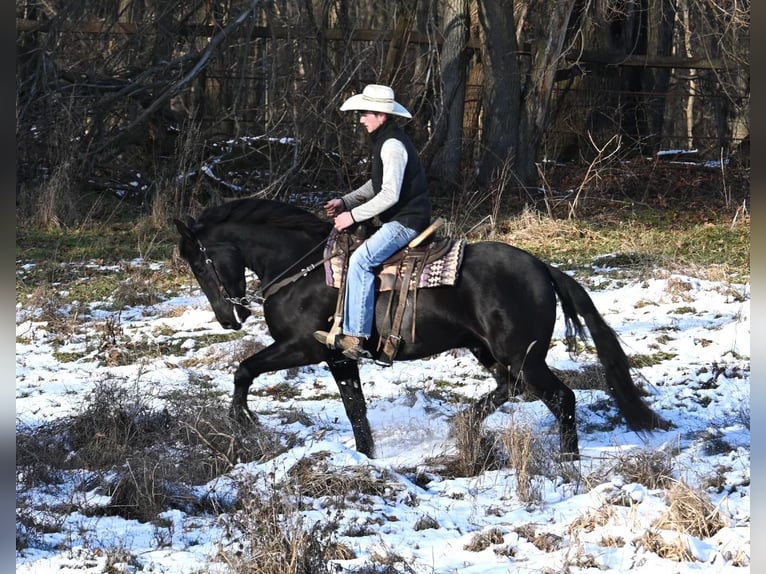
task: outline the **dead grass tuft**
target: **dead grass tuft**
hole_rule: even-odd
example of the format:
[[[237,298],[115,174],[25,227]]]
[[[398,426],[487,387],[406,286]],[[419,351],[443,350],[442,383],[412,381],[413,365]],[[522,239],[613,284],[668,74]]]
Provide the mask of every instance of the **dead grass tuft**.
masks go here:
[[[254,338],[245,338],[238,341],[234,347],[230,359],[238,363],[246,359],[260,351],[266,347],[265,345]]]
[[[99,492],[111,498],[107,504],[96,507],[79,507],[80,512],[89,515],[117,515],[149,522],[167,508],[193,509],[207,504],[192,493],[191,485],[204,483],[228,471],[239,462],[268,459],[284,451],[291,437],[267,431],[256,425],[244,428],[229,417],[217,394],[190,387],[190,392],[166,398],[164,405],[139,385],[126,384],[122,381],[106,380],[97,384],[79,413],[33,428],[17,428],[16,440],[17,466],[21,484],[30,490],[41,484],[58,484],[69,470],[84,470],[81,488]]]
[[[556,462],[551,456],[551,452],[557,452],[559,447],[553,444],[555,436],[549,435],[541,435],[535,423],[521,423],[515,420],[508,429],[500,431],[489,431],[483,428],[480,421],[476,421],[473,409],[467,408],[452,419],[452,427],[457,453],[453,456],[446,456],[429,459],[427,464],[440,467],[443,475],[458,477],[475,476],[491,469],[510,468],[515,471],[516,485],[516,495],[524,502],[536,502],[541,500],[541,494],[537,479],[542,476],[553,476],[562,469],[556,469]]]
[[[403,489],[389,473],[372,466],[341,468],[333,467],[328,460],[329,453],[319,452],[303,458],[296,463],[287,473],[288,480],[285,485],[298,485],[300,495],[312,498],[331,498],[337,503],[347,498],[357,499],[362,495],[385,497]]]
[[[424,516],[419,517],[415,524],[412,528],[416,531],[431,529],[439,529],[440,526],[437,520],[431,516],[427,515],[422,515]]]
[[[544,552],[548,552],[548,553],[557,551],[563,548],[565,544],[564,538],[558,535],[551,533],[540,533],[530,540],[530,541],[535,547]]]
[[[699,538],[703,539],[711,537],[727,525],[717,508],[712,505],[709,496],[695,490],[682,482],[675,482],[667,494],[668,510],[653,524],[656,528],[673,530]]]
[[[625,545],[625,541],[622,537],[613,535],[605,535],[599,540],[598,544],[604,547],[621,548]]]
[[[480,552],[488,548],[492,545],[501,544],[504,542],[504,536],[502,531],[498,528],[491,528],[484,531],[474,534],[468,544],[464,545],[463,549],[472,552]]]
[[[609,393],[609,387],[606,378],[604,367],[599,363],[590,363],[582,366],[582,368],[571,370],[560,370],[553,368],[551,370],[565,385],[574,390],[601,390]]]
[[[35,195],[37,199],[33,214],[33,222],[43,228],[52,229],[68,225],[77,220],[75,206],[77,202],[75,193],[77,176],[75,173],[76,163],[71,157],[67,157],[53,169],[51,176],[40,184]],[[64,146],[64,149],[71,149],[71,147]]]
[[[129,276],[117,286],[112,295],[114,307],[120,309],[128,307],[147,306],[155,305],[160,302],[162,298],[155,285],[150,279],[137,276]]]
[[[380,548],[374,549],[371,553],[370,564],[364,566],[358,570],[354,570],[352,574],[416,574],[417,571],[411,566],[407,559],[402,556],[389,547],[385,546]]]
[[[586,484],[593,485],[602,483],[616,476],[621,476],[626,483],[639,483],[651,489],[667,488],[675,481],[672,477],[673,469],[673,460],[669,452],[657,450],[643,450],[636,449],[615,454],[609,463],[602,466],[586,477]]]
[[[514,420],[509,429],[501,433],[499,439],[505,453],[507,453],[509,467],[515,471],[516,489],[516,494],[522,502],[538,502],[542,500],[541,488],[538,482],[538,477],[551,475],[553,470],[553,460],[550,453],[556,452],[557,447],[551,444],[550,437],[545,435],[541,435],[536,427],[531,424],[520,421]]]
[[[689,295],[689,291],[693,291],[693,287],[689,281],[671,277],[667,281],[664,290],[671,298],[672,301],[677,302],[681,301],[688,303],[694,301],[693,297]]]
[[[78,330],[80,321],[86,312],[81,304],[67,304],[55,287],[48,285],[43,285],[35,287],[23,303],[24,314],[31,320],[46,323],[48,331],[55,336],[58,341],[67,342]]]
[[[660,557],[678,562],[689,562],[694,561],[694,557],[686,540],[681,537],[676,535],[668,536],[664,533],[652,530],[648,530],[640,537],[635,542],[636,546],[644,549],[655,554]]]
[[[526,205],[520,213],[503,221],[501,229],[502,239],[507,242],[514,245],[535,244],[546,244],[555,249],[556,245],[568,243],[572,237],[582,236],[581,225],[575,220],[563,220],[552,218]]]
[[[469,407],[454,417],[451,423],[451,432],[454,438],[457,451],[456,455],[442,460],[445,474],[456,477],[463,477],[476,476],[487,470],[501,468],[503,464],[502,455],[498,448],[499,444],[496,436],[482,427],[482,421],[476,417],[473,409]]]
[[[105,494],[111,497],[107,506],[84,511],[85,515],[111,515],[148,522],[170,507],[188,509],[194,506],[194,498],[188,488],[177,483],[173,486],[163,478],[169,475],[172,462],[138,456],[133,459],[127,460],[114,479],[103,478],[100,488]]]
[[[530,541],[534,539],[536,535],[536,526],[532,523],[525,523],[514,528],[513,530],[519,537],[524,538]]]
[[[250,492],[244,483],[239,491],[247,494],[239,500],[239,510],[222,516],[222,522],[230,544],[219,552],[218,559],[227,564],[232,574],[311,574],[326,571],[328,560],[349,560],[355,557],[354,551],[347,545],[336,540],[335,533],[339,530],[338,517],[328,517],[327,521],[310,523],[300,512],[300,498],[295,498],[293,489],[285,490],[274,489],[269,497],[260,493]]]
[[[574,534],[581,531],[592,532],[597,528],[605,526],[615,514],[614,507],[608,504],[604,504],[600,508],[590,511],[574,520],[567,528],[568,534]]]
[[[517,555],[518,551],[517,547],[510,545],[502,545],[493,549],[493,551],[496,555],[508,558],[512,558]]]

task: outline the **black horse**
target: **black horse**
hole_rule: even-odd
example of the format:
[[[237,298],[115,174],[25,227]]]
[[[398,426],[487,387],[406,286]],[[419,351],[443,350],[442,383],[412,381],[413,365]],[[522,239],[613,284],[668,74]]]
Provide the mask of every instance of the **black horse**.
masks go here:
[[[666,429],[669,425],[644,403],[630,375],[628,361],[614,332],[605,322],[583,287],[568,275],[520,249],[500,242],[484,241],[465,245],[462,268],[456,285],[418,290],[416,309],[416,341],[411,340],[412,311],[405,312],[401,330],[402,342],[395,360],[421,359],[454,348],[467,348],[494,377],[498,386],[472,405],[475,420],[482,420],[526,386],[545,403],[559,422],[561,455],[575,460],[579,455],[575,416],[575,395],[549,368],[545,361],[554,328],[558,295],[569,328],[584,338],[585,332],[578,315],[583,317],[605,371],[608,387],[631,430]],[[231,414],[240,419],[255,420],[247,405],[248,388],[260,373],[326,362],[336,382],[360,452],[373,457],[374,447],[357,363],[317,342],[312,335],[315,330],[326,330],[336,304],[338,290],[327,285],[322,265],[314,265],[322,259],[322,248],[333,224],[291,204],[248,197],[206,209],[198,220],[174,221],[180,234],[179,254],[188,262],[222,327],[238,330],[250,313],[246,291],[246,267],[255,273],[265,288],[263,314],[274,343],[241,362],[235,373]],[[386,321],[389,292],[378,295],[375,323],[380,327]],[[378,358],[378,331],[374,331],[366,346],[373,358]],[[268,288],[276,282],[283,286],[277,290]]]

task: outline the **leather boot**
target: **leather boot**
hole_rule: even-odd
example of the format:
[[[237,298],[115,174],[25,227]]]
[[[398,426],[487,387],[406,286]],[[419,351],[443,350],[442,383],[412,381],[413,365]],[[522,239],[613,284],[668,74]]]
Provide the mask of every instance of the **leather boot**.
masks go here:
[[[332,348],[342,351],[343,355],[352,360],[357,360],[365,353],[363,346],[366,338],[347,335],[340,335],[335,338],[335,344]],[[330,346],[327,341],[329,333],[325,331],[315,331],[313,334],[316,340],[326,345]]]

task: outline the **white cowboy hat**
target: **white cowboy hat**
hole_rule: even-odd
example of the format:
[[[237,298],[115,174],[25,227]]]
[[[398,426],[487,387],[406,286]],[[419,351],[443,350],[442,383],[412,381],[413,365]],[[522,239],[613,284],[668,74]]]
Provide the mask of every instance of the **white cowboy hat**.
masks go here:
[[[384,85],[371,84],[366,86],[361,94],[356,94],[345,101],[340,108],[341,111],[345,111],[354,110],[380,112],[394,115],[406,118],[411,118],[411,113],[394,99],[394,92],[392,88]]]

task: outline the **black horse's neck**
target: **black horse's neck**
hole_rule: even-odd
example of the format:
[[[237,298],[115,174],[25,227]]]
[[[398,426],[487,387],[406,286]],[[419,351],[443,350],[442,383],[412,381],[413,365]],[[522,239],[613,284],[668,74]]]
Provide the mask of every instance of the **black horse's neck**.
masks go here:
[[[321,220],[310,212],[290,204],[265,199],[245,198],[207,209],[198,219],[198,228],[216,243],[228,243],[237,246],[242,256],[244,265],[254,271],[264,285],[287,273],[295,266],[295,272],[322,257],[322,247],[332,228],[331,222]]]

